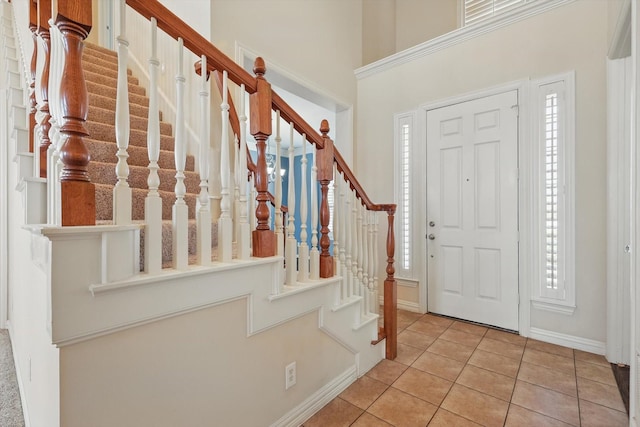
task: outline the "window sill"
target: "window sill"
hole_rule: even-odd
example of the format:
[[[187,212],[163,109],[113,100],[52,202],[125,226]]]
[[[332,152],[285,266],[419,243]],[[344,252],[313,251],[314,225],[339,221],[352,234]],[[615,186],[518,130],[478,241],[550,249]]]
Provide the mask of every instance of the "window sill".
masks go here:
[[[555,301],[552,302],[544,300],[536,299],[532,299],[531,301],[534,308],[539,310],[557,313],[570,316],[574,314],[576,306],[568,303],[555,302]]]

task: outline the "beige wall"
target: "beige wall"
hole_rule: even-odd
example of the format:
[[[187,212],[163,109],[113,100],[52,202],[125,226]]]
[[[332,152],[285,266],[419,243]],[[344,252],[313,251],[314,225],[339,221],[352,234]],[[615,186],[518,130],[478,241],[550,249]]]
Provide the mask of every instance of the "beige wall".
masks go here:
[[[318,329],[318,313],[314,312],[247,338],[247,299],[236,301],[163,320],[60,349],[61,383],[61,424],[68,427],[188,426],[263,426],[270,425],[330,381],[355,365],[354,355]],[[285,392],[285,365],[297,361],[297,384]]]
[[[362,0],[308,0],[301,2],[286,0],[212,0],[211,37],[215,45],[234,59],[234,45],[237,41],[267,59],[267,80],[270,59],[292,73],[339,97],[349,104],[354,104],[356,97],[356,84],[353,70],[362,65]]]
[[[542,77],[572,70],[576,71],[576,194],[576,282],[577,308],[573,316],[568,316],[532,310],[531,326],[605,342],[605,260],[606,152],[605,148],[606,126],[606,102],[607,2],[596,0],[581,0],[528,19],[360,80],[358,86],[358,130],[357,164],[358,176],[367,188],[376,188],[375,199],[387,202],[394,199],[393,184],[393,114],[414,109],[423,104],[523,79]],[[420,170],[413,178],[418,182],[425,178]]]
[[[362,3],[362,23],[363,27],[362,34],[362,47],[363,65],[379,60],[396,52],[396,0],[369,0]]]
[[[395,0],[396,4],[396,22],[395,26],[396,32],[396,37],[395,50],[398,52],[454,30],[458,27],[458,6],[459,0]]]

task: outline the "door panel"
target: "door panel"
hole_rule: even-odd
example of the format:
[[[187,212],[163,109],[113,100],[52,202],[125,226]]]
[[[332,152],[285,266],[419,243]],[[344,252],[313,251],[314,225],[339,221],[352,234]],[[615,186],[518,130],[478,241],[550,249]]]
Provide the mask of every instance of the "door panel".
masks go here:
[[[428,228],[434,239],[428,239],[428,298],[429,311],[514,330],[518,330],[518,321],[517,138],[517,114],[512,107],[517,104],[517,90],[433,110],[427,111],[427,222],[436,223]]]

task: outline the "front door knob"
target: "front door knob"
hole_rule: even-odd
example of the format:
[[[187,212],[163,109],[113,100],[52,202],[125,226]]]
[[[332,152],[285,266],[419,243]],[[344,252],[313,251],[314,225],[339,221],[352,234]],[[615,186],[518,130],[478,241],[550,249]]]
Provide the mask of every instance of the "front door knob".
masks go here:
[[[433,234],[429,234],[428,237],[429,240],[433,240],[435,239],[435,235]]]

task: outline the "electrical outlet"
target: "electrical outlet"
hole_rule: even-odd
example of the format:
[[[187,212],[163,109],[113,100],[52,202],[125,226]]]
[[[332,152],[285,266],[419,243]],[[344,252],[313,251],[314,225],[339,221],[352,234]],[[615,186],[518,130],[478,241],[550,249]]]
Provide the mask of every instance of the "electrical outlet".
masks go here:
[[[285,369],[285,390],[289,389],[290,388],[296,384],[296,362],[294,361],[286,366]]]

